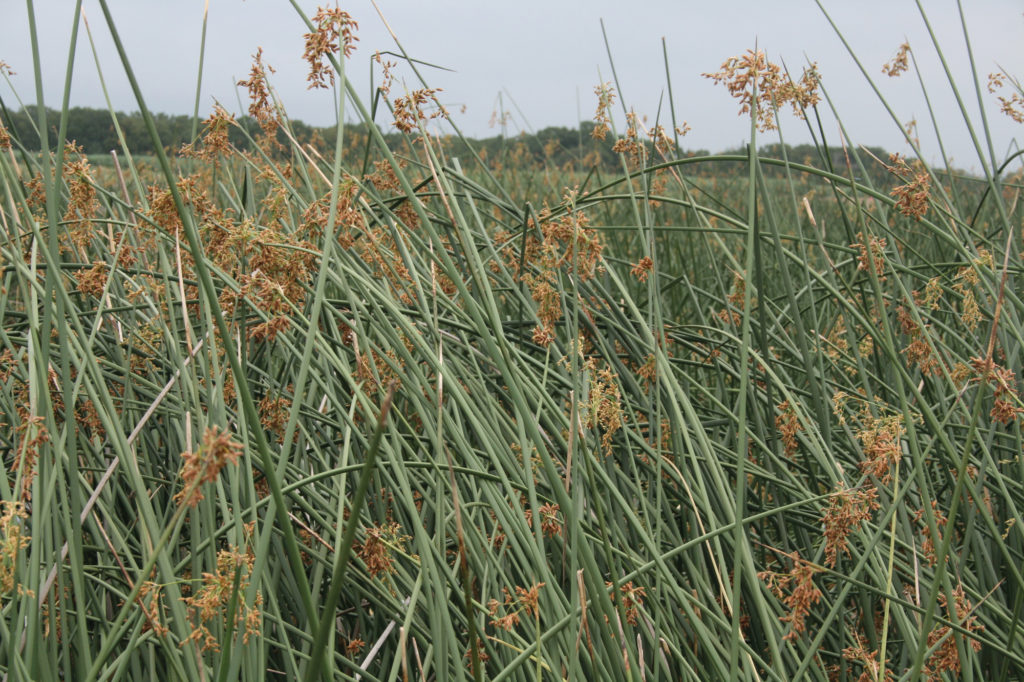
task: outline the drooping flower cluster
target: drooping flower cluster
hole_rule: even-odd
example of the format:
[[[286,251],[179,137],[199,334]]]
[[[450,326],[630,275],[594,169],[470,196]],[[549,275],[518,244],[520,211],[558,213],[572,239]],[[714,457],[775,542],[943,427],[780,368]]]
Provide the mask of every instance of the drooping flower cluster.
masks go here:
[[[358,29],[358,24],[349,13],[337,8],[332,9],[320,7],[311,20],[316,27],[313,32],[304,34],[305,46],[303,57],[311,67],[307,78],[310,89],[334,86],[335,76],[329,57],[339,52],[339,40],[344,57],[349,57],[355,48],[355,43],[358,39],[353,32]]]
[[[837,487],[835,493],[829,497],[829,505],[823,517],[824,535],[826,540],[825,553],[825,565],[834,568],[840,553],[850,554],[848,540],[849,535],[856,530],[864,523],[871,520],[873,511],[880,507],[877,498],[877,489],[871,486],[860,489],[848,489],[841,482]]]
[[[786,104],[790,104],[795,115],[802,118],[804,110],[814,106],[821,99],[818,93],[819,77],[815,63],[805,69],[799,81],[793,81],[779,66],[767,60],[764,51],[748,50],[744,55],[731,57],[724,62],[718,72],[701,74],[717,83],[723,83],[732,97],[740,101],[740,116],[756,109],[757,128],[763,132],[777,129],[776,110]]]
[[[218,552],[215,572],[203,572],[201,586],[193,596],[182,598],[188,607],[193,630],[183,643],[196,642],[203,651],[220,651],[219,639],[211,632],[209,626],[219,621],[226,623],[229,617],[229,607],[232,597],[237,597],[238,606],[235,610],[233,628],[241,630],[243,643],[247,643],[260,632],[262,595],[257,593],[252,607],[247,607],[242,597],[248,588],[255,558],[251,552],[241,552],[236,548]]]
[[[758,578],[763,580],[770,591],[789,609],[789,613],[780,617],[781,622],[788,622],[792,624],[791,630],[783,638],[787,640],[796,640],[806,629],[806,618],[812,606],[822,599],[822,592],[814,585],[813,578],[821,569],[803,559],[796,552],[784,555],[793,561],[793,566],[788,573],[768,571],[758,572]]]
[[[175,495],[175,499],[180,505],[195,507],[203,498],[201,487],[204,483],[214,482],[223,468],[229,463],[235,464],[243,449],[241,444],[233,440],[230,433],[217,426],[213,426],[205,430],[200,448],[196,452],[188,451],[182,453],[183,465],[181,473],[184,488]]]

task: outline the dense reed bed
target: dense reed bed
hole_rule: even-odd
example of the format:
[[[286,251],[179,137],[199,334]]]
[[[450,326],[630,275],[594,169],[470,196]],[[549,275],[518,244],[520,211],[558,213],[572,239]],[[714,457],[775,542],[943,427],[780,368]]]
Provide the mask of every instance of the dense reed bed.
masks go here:
[[[112,167],[99,170],[62,139],[64,118],[37,121],[45,153],[30,152],[5,135],[1,154],[0,449],[0,666],[6,679],[757,680],[1017,679],[1024,675],[1021,384],[1022,339],[1020,162],[991,153],[984,120],[963,120],[977,140],[982,176],[911,158],[878,159],[816,127],[828,104],[828,80],[811,69],[792,77],[755,52],[729,60],[715,75],[751,114],[747,154],[687,157],[679,151],[682,121],[644,124],[615,98],[614,82],[597,87],[596,130],[621,156],[621,172],[528,166],[481,157],[446,121],[433,92],[407,61],[405,87],[381,59],[378,88],[365,99],[344,77],[358,26],[344,11],[324,10],[306,20],[311,83],[335,92],[339,121],[373,122],[405,133],[405,145],[388,147],[375,126],[350,155],[341,125],[333,147],[295,142],[259,54],[244,85],[261,129],[246,152],[227,143],[233,117],[218,108],[198,127],[195,143],[144,162],[121,148]],[[804,117],[820,151],[814,159],[761,155],[758,149],[790,107]],[[1007,74],[950,88],[1020,116],[1020,89]],[[904,48],[887,68],[912,83],[914,53]],[[146,119],[145,92],[122,49],[122,62]],[[116,22],[102,1],[105,22],[120,50]],[[870,181],[880,164],[888,168],[886,186]]]

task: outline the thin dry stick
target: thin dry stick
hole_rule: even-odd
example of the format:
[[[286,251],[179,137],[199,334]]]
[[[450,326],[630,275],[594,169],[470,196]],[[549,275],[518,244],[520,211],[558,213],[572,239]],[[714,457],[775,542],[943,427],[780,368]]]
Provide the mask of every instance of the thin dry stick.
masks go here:
[[[820,229],[810,206],[808,198],[805,196],[802,200],[803,205],[807,214],[809,220],[812,226],[821,233],[821,240],[819,240],[819,246],[825,258],[834,272],[838,272],[838,268],[828,252],[825,248],[823,243],[825,232],[823,222]]]
[[[295,149],[297,149],[309,163],[325,183],[330,186],[331,182],[327,177],[320,169],[305,150],[288,131],[285,127],[279,125],[278,130],[282,132],[292,143]]]
[[[662,644],[660,648],[656,645],[654,649],[662,661],[662,663],[666,670],[670,669],[667,657],[670,653],[666,642],[664,638],[658,636],[654,627],[654,623],[643,614],[643,621],[653,642]],[[641,654],[641,660],[643,658]]]
[[[390,621],[388,625],[372,647],[363,661],[360,666],[364,671],[376,656],[385,641],[396,625],[396,621]],[[356,682],[358,682],[361,678],[361,674],[356,674],[355,677]]]
[[[310,536],[318,541],[332,553],[335,551],[333,547],[309,526],[293,513],[289,512],[289,517],[304,530],[308,532]]]
[[[584,631],[586,633],[588,650],[592,659],[594,658],[594,653],[593,644],[587,618],[587,598],[585,584],[583,577],[583,569],[577,570],[577,583],[580,596],[581,614],[580,627],[578,631],[575,646],[575,651],[578,655],[579,648]]]
[[[200,340],[190,354],[182,363],[182,368],[176,371],[151,404],[126,440],[126,446],[130,448],[144,426],[169,392],[183,371],[203,346],[204,340]],[[100,495],[119,464],[119,457],[115,455],[80,513],[80,523],[84,524]],[[56,578],[58,568],[67,557],[69,550],[68,542],[66,540],[61,549],[60,560],[53,565],[39,592],[39,606],[42,607]]]
[[[630,658],[627,649],[625,634],[621,618],[617,609],[615,613],[621,651],[622,654],[624,667],[626,672],[630,672]]]
[[[427,680],[420,655],[417,642],[414,636],[413,640],[413,646],[417,664],[420,672],[421,680],[424,682],[428,681]]]
[[[104,527],[104,523],[98,523],[97,525],[103,538],[111,553],[118,565],[127,584],[131,590],[134,590],[134,582],[113,545]],[[155,631],[159,625],[145,608],[140,609]],[[141,594],[138,598],[138,602],[142,605],[142,598]]]

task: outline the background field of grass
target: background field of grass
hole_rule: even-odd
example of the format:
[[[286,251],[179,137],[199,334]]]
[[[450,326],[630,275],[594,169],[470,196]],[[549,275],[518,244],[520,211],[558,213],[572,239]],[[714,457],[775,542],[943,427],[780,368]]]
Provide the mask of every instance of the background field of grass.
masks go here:
[[[1018,679],[1024,675],[1021,398],[1021,176],[1019,156],[995,157],[982,120],[964,120],[976,136],[983,175],[967,176],[942,164],[880,158],[817,127],[830,84],[813,82],[821,99],[798,101],[817,146],[797,159],[758,128],[759,116],[786,96],[786,75],[758,100],[743,154],[684,155],[670,113],[647,129],[617,100],[604,110],[619,166],[547,163],[515,147],[484,156],[456,133],[436,135],[444,118],[410,62],[407,81],[362,97],[345,81],[341,14],[312,16],[310,34],[336,40],[331,52],[310,55],[335,82],[339,121],[360,120],[353,136],[340,125],[332,145],[298,141],[257,67],[249,82],[255,130],[214,111],[189,148],[138,159],[126,146],[101,167],[64,144],[68,105],[33,122],[46,155],[30,151],[15,135],[0,153],[0,421],[0,499],[0,667],[6,679],[345,680]],[[1001,116],[983,77],[949,87]],[[121,54],[155,150],[163,148],[128,57]],[[1000,92],[1013,106],[1020,91],[1009,78]],[[383,138],[398,120],[402,143]]]

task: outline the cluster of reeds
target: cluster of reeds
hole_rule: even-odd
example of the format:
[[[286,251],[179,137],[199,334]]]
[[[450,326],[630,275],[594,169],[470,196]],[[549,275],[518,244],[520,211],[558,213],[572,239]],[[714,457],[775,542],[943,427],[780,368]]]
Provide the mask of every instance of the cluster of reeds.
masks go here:
[[[30,152],[0,127],[0,420],[0,667],[6,679],[361,680],[995,679],[1024,676],[1020,615],[1024,612],[1021,359],[1021,174],[1018,156],[994,157],[983,121],[963,120],[979,144],[980,176],[913,158],[878,159],[849,144],[840,168],[819,124],[829,81],[812,67],[793,79],[759,51],[728,60],[716,74],[752,121],[747,154],[686,157],[677,148],[686,123],[616,114],[615,83],[599,85],[595,132],[621,154],[622,174],[493,166],[457,133],[441,145],[433,133],[447,113],[414,66],[374,61],[385,79],[366,104],[346,78],[359,27],[346,12],[322,10],[306,21],[310,84],[334,92],[339,124],[334,149],[297,143],[273,90],[273,71],[257,49],[246,86],[260,130],[244,152],[229,144],[234,117],[217,107],[187,148],[139,160],[125,147],[101,170],[63,139],[67,97],[60,120],[37,120],[44,153]],[[818,159],[760,155],[760,133],[777,127],[784,105],[799,113],[818,144]],[[973,82],[981,106],[1019,113],[1022,93],[1008,73]],[[163,149],[106,3],[99,2],[157,149]],[[344,120],[369,122],[361,162],[343,160]],[[909,79],[914,55],[907,45],[885,73]],[[865,166],[888,167],[888,185],[874,184]],[[402,148],[386,145],[380,128],[403,132]],[[79,49],[77,19],[69,60]]]

